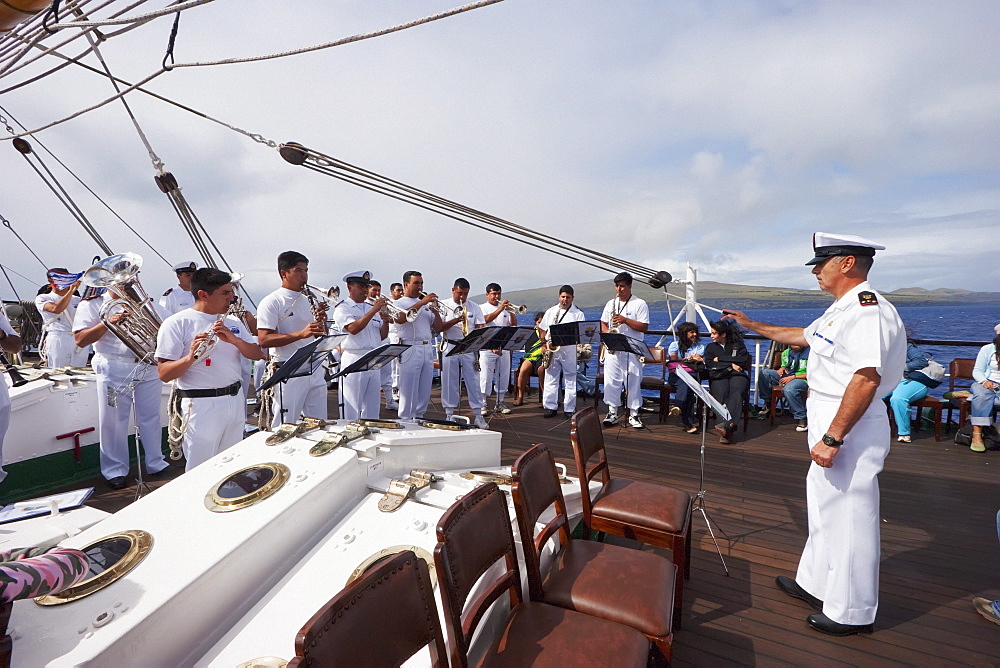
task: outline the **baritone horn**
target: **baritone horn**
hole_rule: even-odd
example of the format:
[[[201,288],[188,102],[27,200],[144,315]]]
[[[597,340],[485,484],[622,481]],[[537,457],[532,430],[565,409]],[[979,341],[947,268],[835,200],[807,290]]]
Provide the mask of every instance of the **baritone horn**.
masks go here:
[[[157,333],[162,321],[151,299],[142,287],[137,277],[143,261],[136,253],[124,253],[111,256],[96,263],[83,274],[80,282],[95,288],[107,288],[119,296],[108,301],[102,307],[100,313],[101,320],[111,333],[124,343],[135,356],[146,363],[155,364],[154,354],[156,347]],[[112,322],[113,311],[122,312],[126,315],[116,322]]]

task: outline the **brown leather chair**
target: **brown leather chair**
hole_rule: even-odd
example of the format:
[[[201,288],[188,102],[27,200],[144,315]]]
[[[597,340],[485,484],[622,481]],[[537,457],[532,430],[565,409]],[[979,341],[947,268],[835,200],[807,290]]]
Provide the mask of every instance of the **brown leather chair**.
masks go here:
[[[367,666],[400,665],[425,646],[429,648],[432,666],[447,668],[447,652],[436,606],[427,564],[408,549],[379,562],[329,601],[301,629],[295,639],[296,655],[289,663],[288,667]]]
[[[571,437],[581,489],[581,496],[585,526],[585,537],[589,538],[590,530],[621,536],[652,545],[670,549],[677,567],[675,590],[674,629],[680,629],[684,578],[690,577],[691,523],[693,496],[678,489],[611,476],[605,449],[601,424],[596,409],[589,407],[575,413],[572,420]],[[590,495],[589,481],[601,475],[602,488],[592,500]],[[591,460],[596,457],[598,461],[591,466]]]
[[[544,444],[536,444],[517,459],[512,468],[512,491],[522,543],[531,600],[555,605],[630,626],[646,635],[669,661],[671,652],[673,621],[674,587],[677,568],[671,561],[653,553],[590,541],[572,539],[564,498],[552,455]],[[556,540],[552,566],[544,580],[541,575],[540,552],[554,535]],[[534,537],[535,528],[541,514],[550,508],[554,509],[555,517]]]
[[[506,619],[495,625],[500,631],[487,649],[481,664],[516,666],[543,665],[646,666],[651,651],[648,639],[633,628],[559,607],[523,600],[520,576],[509,514],[503,494],[495,483],[487,483],[466,494],[443,515],[437,526],[438,544],[435,549],[435,562],[443,601],[453,668],[467,667],[471,640],[489,607],[505,594],[509,597],[510,611]],[[482,588],[463,615],[466,603],[475,585],[483,578]],[[494,578],[495,566],[503,571]]]
[[[957,390],[969,390],[974,382],[972,374],[976,359],[972,358],[954,358],[949,365],[949,392]],[[959,406],[959,428],[963,427],[967,415],[972,407],[968,400],[962,400]],[[952,412],[955,406],[949,402],[947,421],[949,425],[952,420]]]

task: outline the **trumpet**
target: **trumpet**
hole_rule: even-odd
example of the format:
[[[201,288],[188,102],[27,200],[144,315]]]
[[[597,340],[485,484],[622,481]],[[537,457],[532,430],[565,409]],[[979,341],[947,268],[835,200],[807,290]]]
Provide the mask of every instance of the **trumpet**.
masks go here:
[[[402,309],[389,302],[384,305],[380,310],[380,314],[389,319],[394,321],[399,315],[404,315],[406,322],[411,323],[415,321],[419,315],[419,310],[415,308],[406,309]],[[375,300],[367,299],[364,303],[371,306],[375,304]]]
[[[517,305],[509,304],[504,307],[507,312],[518,315],[523,315],[527,313],[528,309],[527,305]]]
[[[435,300],[428,304],[428,308],[440,317],[444,319],[450,314],[454,317],[461,316],[464,312],[464,307],[459,304],[454,309],[450,309],[444,305],[439,300]],[[418,296],[421,300],[426,296],[427,292],[418,292]]]

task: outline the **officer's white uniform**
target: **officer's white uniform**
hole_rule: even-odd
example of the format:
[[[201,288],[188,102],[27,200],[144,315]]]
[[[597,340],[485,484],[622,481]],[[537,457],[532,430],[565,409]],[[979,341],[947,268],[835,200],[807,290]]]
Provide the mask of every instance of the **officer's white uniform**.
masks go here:
[[[160,308],[161,317],[165,318],[188,308],[192,308],[195,303],[195,297],[191,292],[182,288],[178,285],[169,289],[162,295],[158,301],[158,305]],[[182,262],[171,267],[175,273],[181,271],[190,269],[194,270],[197,269],[197,264],[193,262]]]
[[[196,362],[175,381],[178,390],[217,390],[218,396],[187,398],[181,399],[181,412],[186,423],[182,444],[187,472],[243,439],[246,420],[246,405],[240,390],[242,374],[241,367],[244,357],[236,346],[219,340],[209,356]],[[187,354],[196,335],[210,330],[218,316],[188,309],[165,319],[159,330],[155,357],[170,360],[179,360]],[[234,333],[245,341],[253,344],[253,339],[239,320],[228,315],[223,322]]]
[[[511,372],[511,351],[502,351],[498,354],[488,349],[484,349],[479,352],[480,370],[480,381],[481,391],[484,399],[490,396],[495,384],[497,395],[497,405],[502,404],[510,382]],[[504,309],[492,322],[486,322],[486,327],[492,327],[511,326],[512,313]],[[500,305],[494,306],[488,303],[479,306],[485,318],[485,314],[495,312]]]
[[[485,403],[481,389],[479,372],[475,368],[477,360],[477,353],[467,353],[451,356],[447,355],[463,337],[461,322],[442,332],[447,342],[443,351],[441,366],[442,392],[441,396],[446,418],[450,418],[458,405],[460,397],[460,381],[465,383],[469,405],[476,415],[482,415]],[[471,302],[466,302],[461,305],[467,310],[468,329],[470,333],[474,328],[485,325],[484,316],[478,304]],[[445,319],[450,320],[455,309],[459,304],[453,299],[449,298],[440,302],[447,309]]]
[[[879,492],[877,478],[890,447],[890,434],[887,413],[882,402],[875,399],[845,438],[831,468],[823,468],[812,462],[807,478],[809,535],[800,560],[795,580],[803,589],[824,601],[823,613],[836,623],[854,625],[872,624],[877,610],[880,548],[879,529]],[[881,381],[875,397],[888,395],[904,371],[906,346],[903,325],[894,307],[872,289],[866,280],[841,297],[821,317],[803,330],[810,347],[809,366],[810,393],[807,401],[809,449],[822,440],[838,410],[846,388],[855,371],[871,367],[879,373]]]
[[[403,420],[411,420],[417,417],[423,417],[430,399],[430,395],[433,378],[433,366],[436,351],[432,341],[434,317],[427,306],[423,306],[413,323],[396,324],[400,343],[412,346],[400,356],[399,373],[399,402],[398,417]],[[412,307],[421,300],[404,296],[392,303],[397,307],[404,310]]]
[[[380,330],[383,322],[380,314],[376,314],[359,334],[353,335],[347,332],[345,326],[364,317],[372,308],[368,303],[358,303],[348,297],[334,309],[333,318],[339,328],[347,337],[339,343],[342,350],[341,368],[348,367],[368,352],[381,345]],[[343,394],[344,411],[343,418],[349,420],[355,420],[359,418],[379,419],[380,400],[379,395],[381,374],[380,370],[356,372],[340,377],[340,387]]]
[[[312,373],[301,377],[291,378],[274,389],[272,429],[284,422],[296,423],[304,416],[327,419],[327,390],[325,376],[325,365],[318,363]],[[284,334],[300,331],[315,320],[308,298],[301,292],[281,287],[263,298],[258,306],[257,319],[258,330],[265,329]],[[300,348],[314,342],[311,337],[282,346],[269,348],[272,363],[279,365],[285,362]]]
[[[543,407],[548,410],[557,410],[559,401],[560,376],[565,389],[564,398],[564,412],[575,413],[576,399],[577,350],[575,345],[562,346],[553,353],[550,366],[545,370],[543,392]],[[573,304],[568,310],[561,309],[561,305],[557,304],[546,311],[540,326],[546,333],[546,339],[550,337],[549,329],[553,325],[586,320],[584,313]]]
[[[55,304],[63,298],[54,292],[38,295],[34,300],[37,308],[42,317],[45,336],[42,351],[47,366],[53,368],[72,366],[77,367],[85,366],[89,355],[89,346],[82,348],[76,346],[71,330],[76,311],[80,301],[80,297],[74,295],[71,299],[70,305],[63,311],[57,314],[45,310],[44,305],[48,303]]]
[[[163,315],[168,316],[194,306],[195,300],[193,295],[190,291],[186,291],[177,286],[175,286],[164,293],[157,302]]]
[[[0,482],[8,475],[2,468],[3,460],[2,455],[4,438],[10,422],[11,412],[11,404],[8,387],[8,382],[9,374],[0,372],[3,376],[0,379]],[[16,332],[11,325],[1,303],[0,306],[0,329],[8,336],[17,336]]]
[[[97,379],[98,412],[101,473],[107,480],[128,475],[130,467],[128,442],[129,426],[134,393],[136,420],[143,449],[147,473],[156,473],[168,467],[162,453],[162,423],[160,411],[162,384],[158,377],[155,365],[137,362],[136,356],[112,332],[107,332],[93,344],[95,353],[92,363]],[[106,292],[103,297],[82,301],[77,310],[73,327],[75,333],[101,324],[100,312],[103,305],[115,298]],[[113,393],[115,406],[108,405]],[[124,310],[119,306],[111,314]]]
[[[627,393],[627,406],[633,415],[637,415],[642,403],[641,380],[643,373],[642,365],[637,355],[617,351],[612,355],[609,350],[604,357],[604,402],[610,407],[616,410],[621,404],[621,396],[623,384]],[[648,307],[645,301],[633,295],[624,302],[616,297],[607,303],[601,316],[601,321],[611,328],[611,318],[617,314],[642,323],[649,323]],[[617,326],[618,332],[638,341],[643,341],[644,334],[623,324]]]

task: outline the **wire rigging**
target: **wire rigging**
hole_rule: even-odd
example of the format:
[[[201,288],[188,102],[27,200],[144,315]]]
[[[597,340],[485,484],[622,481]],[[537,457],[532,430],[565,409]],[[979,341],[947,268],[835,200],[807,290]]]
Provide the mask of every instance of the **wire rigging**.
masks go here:
[[[417,19],[401,24],[378,30],[354,35],[336,40],[306,47],[263,55],[224,59],[210,61],[173,64],[170,68],[200,67],[255,62],[292,56],[335,47],[397,32],[504,1],[505,0],[480,0],[442,12]]]
[[[0,222],[14,234],[14,235],[46,270],[48,269],[48,265],[45,264],[37,254],[18,233],[12,226],[9,220],[5,218],[1,213],[0,215]]]

